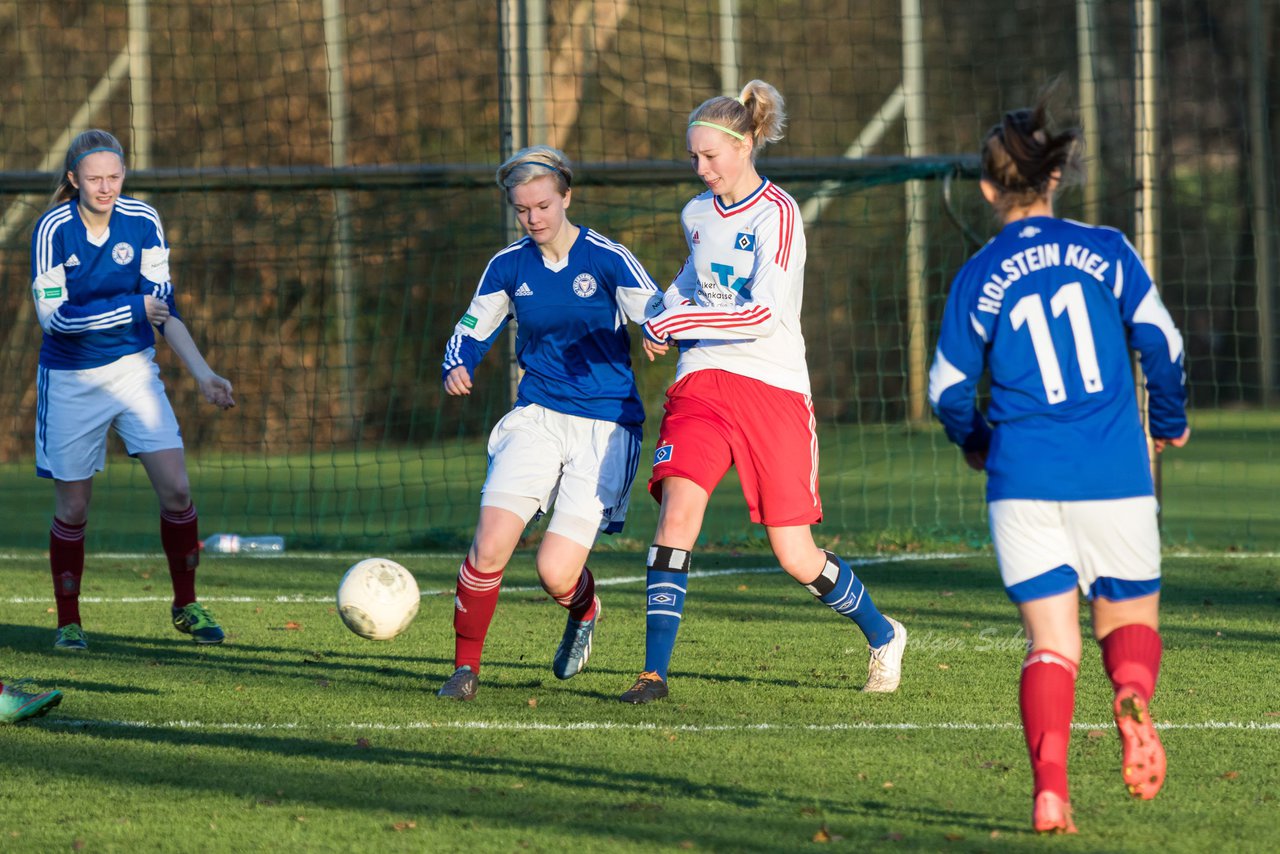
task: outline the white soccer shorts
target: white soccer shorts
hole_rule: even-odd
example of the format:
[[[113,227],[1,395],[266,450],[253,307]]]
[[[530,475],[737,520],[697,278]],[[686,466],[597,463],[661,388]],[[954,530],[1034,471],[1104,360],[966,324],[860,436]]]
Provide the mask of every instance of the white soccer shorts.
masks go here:
[[[1160,589],[1160,545],[1157,521],[1157,501],[1151,496],[1088,501],[1054,501],[1011,499],[989,502],[989,521],[1003,582],[1010,600],[1019,603],[1061,594],[1078,586],[1089,600],[1100,597],[1112,600],[1125,600],[1154,593]]]
[[[159,367],[154,360],[154,349],[150,348],[97,368],[81,370],[52,370],[42,367],[37,370],[36,466],[38,475],[65,481],[86,480],[105,468],[108,430],[114,426],[130,455],[183,447],[179,426],[161,380]]]
[[[500,506],[522,515],[526,523],[535,516],[503,503],[500,496],[516,496],[536,501],[536,516],[544,513],[554,504],[555,512],[550,527],[591,549],[596,531],[615,533],[623,528],[640,453],[640,444],[630,431],[615,423],[556,412],[532,403],[512,410],[494,426],[488,442],[489,472],[482,490],[481,505]],[[588,525],[573,524],[573,520],[585,520]]]

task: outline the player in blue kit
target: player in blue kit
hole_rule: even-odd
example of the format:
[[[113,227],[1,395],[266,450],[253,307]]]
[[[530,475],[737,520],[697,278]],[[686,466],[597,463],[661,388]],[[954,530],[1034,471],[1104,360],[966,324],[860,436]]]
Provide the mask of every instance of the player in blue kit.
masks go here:
[[[1150,462],[1130,364],[1130,348],[1138,350],[1149,396],[1149,426],[1155,452],[1187,442],[1182,339],[1140,258],[1120,231],[1054,218],[1054,194],[1079,168],[1078,129],[1051,130],[1044,100],[1034,108],[1008,112],[983,142],[981,190],[1004,226],[956,275],[946,305],[928,392],[935,412],[971,467],[986,471],[991,531],[1006,591],[1021,613],[1030,649],[1021,670],[1020,707],[1034,775],[1033,825],[1037,831],[1075,833],[1068,795],[1066,763],[1081,647],[1077,587],[1090,600],[1094,633],[1115,692],[1113,711],[1123,745],[1123,780],[1134,798],[1154,798],[1165,777],[1165,755],[1147,709],[1157,681],[1162,644],[1158,630],[1160,544]],[[985,369],[990,372],[990,403],[985,415],[974,406],[975,388]]]
[[[88,647],[79,612],[79,594],[84,565],[84,537],[94,474],[105,467],[107,431],[114,427],[130,454],[141,461],[161,504],[160,530],[174,591],[171,615],[174,627],[202,644],[221,643],[225,633],[195,596],[195,575],[199,554],[197,515],[191,500],[181,434],[154,360],[155,328],[161,333],[192,374],[206,399],[223,410],[234,406],[231,384],[210,369],[177,312],[169,266],[169,250],[158,213],[149,205],[121,194],[125,173],[123,148],[113,135],[98,129],[78,134],[65,155],[65,170],[49,210],[38,220],[32,238],[32,285],[37,315],[44,334],[39,359],[37,390],[36,474],[54,481],[55,513],[50,536],[50,559],[58,621],[55,648],[80,651]]]
[[[601,610],[592,575],[585,562],[599,532],[613,533],[621,530],[639,457],[643,411],[632,372],[626,319],[639,323],[662,309],[662,297],[655,283],[627,248],[566,218],[572,195],[572,169],[563,152],[540,145],[516,153],[497,170],[497,181],[528,235],[497,253],[485,270],[471,303],[447,344],[443,366],[443,386],[449,395],[470,394],[475,370],[501,327],[512,318],[517,320],[516,355],[523,372],[514,409],[497,423],[488,439],[489,473],[482,489],[480,515],[472,545],[459,570],[455,608],[455,671],[438,693],[442,697],[468,701],[476,696],[482,649],[495,608],[503,572],[528,522],[555,507],[535,560],[541,585],[568,613],[565,631],[553,660],[553,673],[560,679],[572,678],[587,664]]]

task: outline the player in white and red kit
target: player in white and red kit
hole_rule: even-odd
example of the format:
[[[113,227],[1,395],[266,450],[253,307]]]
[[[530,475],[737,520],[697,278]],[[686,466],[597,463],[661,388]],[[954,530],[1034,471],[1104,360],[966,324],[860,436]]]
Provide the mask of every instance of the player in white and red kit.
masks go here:
[[[1149,396],[1148,417],[1155,450],[1187,442],[1182,339],[1140,258],[1121,232],[1054,217],[1053,199],[1063,179],[1079,170],[1079,129],[1051,130],[1043,99],[1036,109],[1013,110],[985,135],[980,189],[1003,223],[1001,231],[960,269],[948,296],[929,385],[932,408],[973,469],[987,471],[987,496],[993,541],[1008,597],[1018,606],[1030,646],[1020,676],[1020,707],[1033,773],[1033,827],[1040,832],[1075,833],[1068,793],[1067,756],[1082,645],[1077,600],[1082,591],[1091,603],[1094,633],[1114,689],[1113,712],[1123,745],[1123,780],[1134,798],[1152,799],[1164,783],[1166,760],[1148,709],[1158,676],[1162,645],[1158,627],[1160,540],[1147,445],[1136,401],[1130,350],[1138,351]],[[975,393],[984,370],[990,373],[990,402],[985,414],[975,407]]]
[[[112,134],[96,129],[79,134],[66,152],[64,173],[50,209],[38,220],[32,236],[31,269],[33,296],[43,335],[37,380],[36,474],[54,480],[55,512],[50,535],[50,559],[58,621],[55,648],[80,651],[88,647],[79,612],[79,594],[84,565],[84,535],[94,475],[105,467],[107,433],[112,428],[120,435],[129,454],[140,460],[159,498],[161,543],[169,565],[174,594],[171,616],[174,627],[202,644],[221,643],[225,634],[195,595],[195,573],[199,555],[197,515],[191,500],[181,433],[154,359],[157,328],[197,381],[206,399],[223,410],[234,406],[231,384],[210,369],[178,313],[169,271],[169,250],[158,213],[149,204],[121,195],[125,174],[123,149]]]
[[[831,608],[855,621],[872,649],[865,691],[890,692],[898,688],[906,632],[901,624],[880,614],[846,561],[816,545],[809,527],[823,519],[818,486],[818,442],[800,321],[806,246],[797,204],[786,192],[756,172],[755,157],[766,144],[782,139],[783,99],[770,84],[753,79],[737,98],[717,97],[706,101],[689,116],[687,143],[692,165],[708,189],[684,206],[682,222],[691,255],[664,297],[665,310],[645,323],[645,346],[652,358],[675,341],[681,352],[656,448],[650,490],[662,507],[647,564],[646,662],[643,671],[621,701],[642,704],[667,696],[667,673],[682,615],[692,551],[712,492],[731,465],[737,468],[752,521],[763,525],[782,568]]]

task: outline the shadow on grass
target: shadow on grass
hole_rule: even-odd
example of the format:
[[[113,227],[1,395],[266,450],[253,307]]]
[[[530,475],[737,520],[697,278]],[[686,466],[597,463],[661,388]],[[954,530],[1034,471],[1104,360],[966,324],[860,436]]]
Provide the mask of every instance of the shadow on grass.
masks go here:
[[[52,776],[100,780],[139,791],[182,789],[243,799],[245,810],[278,810],[283,822],[308,807],[396,816],[450,816],[490,830],[508,827],[572,833],[673,848],[689,838],[712,850],[776,850],[784,841],[807,842],[821,814],[823,821],[859,825],[867,821],[915,826],[963,827],[1018,832],[1019,826],[995,823],[990,815],[902,802],[902,798],[848,800],[782,793],[776,774],[751,774],[752,783],[718,783],[652,760],[642,741],[611,749],[613,762],[577,763],[538,757],[538,743],[493,743],[490,748],[416,749],[361,743],[356,730],[347,742],[266,734],[218,733],[95,722],[66,723],[54,719],[40,719],[31,726],[77,739],[24,744],[26,761]],[[373,742],[389,737],[375,731],[368,735]],[[800,774],[802,769],[773,769],[779,773]],[[165,761],[169,752],[181,756],[181,761]]]

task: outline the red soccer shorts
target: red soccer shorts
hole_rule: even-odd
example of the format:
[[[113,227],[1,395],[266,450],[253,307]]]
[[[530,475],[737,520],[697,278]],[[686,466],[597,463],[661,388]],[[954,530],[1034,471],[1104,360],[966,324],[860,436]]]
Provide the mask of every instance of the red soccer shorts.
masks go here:
[[[808,396],[725,371],[704,369],[685,376],[669,388],[648,490],[661,502],[661,480],[674,475],[692,480],[711,494],[731,465],[736,466],[752,521],[775,528],[820,523],[822,514],[818,485],[818,445],[812,401]]]

